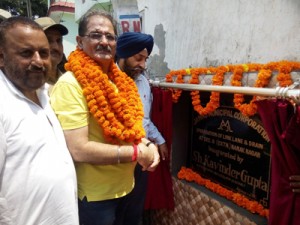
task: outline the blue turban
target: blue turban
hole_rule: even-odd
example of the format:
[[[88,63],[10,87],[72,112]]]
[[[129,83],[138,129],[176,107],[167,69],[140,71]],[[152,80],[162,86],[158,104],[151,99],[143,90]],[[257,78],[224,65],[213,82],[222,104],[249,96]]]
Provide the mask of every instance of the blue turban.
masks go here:
[[[153,37],[150,35],[142,33],[136,32],[126,32],[124,33],[118,37],[117,44],[116,54],[118,58],[128,58],[138,53],[144,49],[146,48],[148,53],[148,55],[150,55],[153,48],[154,42]]]

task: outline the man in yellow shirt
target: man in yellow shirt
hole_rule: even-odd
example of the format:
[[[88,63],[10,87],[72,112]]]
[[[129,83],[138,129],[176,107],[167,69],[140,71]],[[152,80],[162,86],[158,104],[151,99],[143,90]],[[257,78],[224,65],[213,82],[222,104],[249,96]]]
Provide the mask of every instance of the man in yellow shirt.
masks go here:
[[[145,133],[142,122],[143,118],[143,107],[134,81],[118,69],[114,61],[116,49],[116,24],[111,15],[103,11],[89,11],[80,19],[77,39],[77,49],[70,54],[66,66],[67,72],[61,76],[51,92],[51,104],[63,127],[68,147],[75,163],[78,182],[79,212],[80,224],[89,225],[109,225],[114,223],[118,207],[122,202],[122,198],[132,191],[134,184],[134,170],[136,163],[140,164],[144,170],[153,171],[160,161],[157,147],[144,137]]]

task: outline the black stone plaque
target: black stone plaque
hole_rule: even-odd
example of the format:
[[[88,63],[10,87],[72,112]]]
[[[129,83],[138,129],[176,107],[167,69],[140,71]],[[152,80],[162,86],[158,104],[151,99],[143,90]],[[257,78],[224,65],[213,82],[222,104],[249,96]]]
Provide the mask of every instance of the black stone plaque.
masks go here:
[[[249,198],[257,201],[267,208],[269,207],[270,167],[270,141],[258,115],[250,117],[245,116],[233,107],[221,107],[208,116],[201,116],[194,111],[193,117],[191,155],[191,168],[202,176],[215,182],[231,190],[242,194]]]

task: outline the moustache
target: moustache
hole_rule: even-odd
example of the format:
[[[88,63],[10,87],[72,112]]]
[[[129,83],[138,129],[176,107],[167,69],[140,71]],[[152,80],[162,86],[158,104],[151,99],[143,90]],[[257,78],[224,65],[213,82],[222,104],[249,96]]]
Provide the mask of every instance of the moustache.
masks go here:
[[[46,68],[44,66],[40,67],[32,65],[30,65],[27,69],[26,71],[33,72],[45,72],[46,70]]]
[[[135,68],[131,68],[130,71],[132,72],[139,73],[143,73],[146,69],[147,68],[137,67]]]
[[[110,46],[97,45],[96,50],[98,51],[102,51],[106,52],[111,53],[111,49]]]

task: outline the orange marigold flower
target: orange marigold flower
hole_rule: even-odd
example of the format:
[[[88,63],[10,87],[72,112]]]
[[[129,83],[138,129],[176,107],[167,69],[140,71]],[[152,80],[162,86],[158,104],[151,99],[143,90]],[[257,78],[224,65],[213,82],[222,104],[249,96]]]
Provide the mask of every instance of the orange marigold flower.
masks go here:
[[[223,85],[224,74],[227,72],[232,72],[231,81],[231,86],[242,86],[242,80],[244,73],[253,72],[258,72],[257,78],[254,87],[265,87],[269,84],[273,71],[278,71],[277,79],[280,87],[287,87],[293,83],[290,72],[294,70],[300,70],[300,62],[279,61],[281,62],[270,62],[266,64],[257,64],[253,63],[238,65],[230,65],[206,68],[193,68],[170,71],[166,76],[166,82],[184,83],[184,76],[191,74],[189,82],[191,84],[199,84],[199,76],[207,74],[215,74],[212,78],[212,85]],[[209,114],[219,107],[219,94],[216,92],[211,94],[210,101],[205,107],[202,107],[200,100],[200,91],[191,91],[192,103],[195,111],[196,111],[201,115]],[[255,95],[249,103],[250,104],[244,103],[244,94],[234,94],[234,105],[243,115],[250,116],[255,114],[257,110],[256,102],[256,97]],[[180,96],[183,90],[170,88],[172,95],[172,100],[174,103],[178,102]]]
[[[251,200],[244,196],[239,193],[234,192],[223,187],[219,184],[213,182],[208,179],[202,178],[201,175],[188,168],[182,166],[180,170],[177,175],[178,179],[183,179],[189,182],[195,182],[199,185],[203,185],[204,186],[210,190],[232,201],[241,207],[245,208],[253,213],[256,213],[262,216],[268,217],[269,213],[269,210],[265,208],[261,204],[256,201]]]
[[[143,108],[141,100],[140,100],[137,88],[133,80],[117,68],[116,64],[112,63],[108,74],[104,73],[99,65],[82,51],[83,50],[77,49],[69,55],[68,61],[65,65],[66,69],[73,72],[76,78],[80,84],[83,90],[83,94],[85,95],[89,109],[99,124],[103,129],[105,137],[108,141],[115,143],[119,143],[122,141],[129,141],[139,143],[141,138],[145,136],[145,132],[142,124],[143,114]],[[124,110],[133,113],[124,119],[123,113]],[[134,100],[134,104],[127,104],[128,99]],[[134,123],[139,124],[136,126],[128,126]],[[126,137],[122,133],[126,132]],[[139,136],[135,134],[139,132]]]

